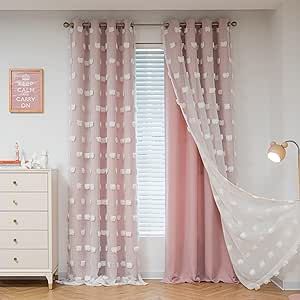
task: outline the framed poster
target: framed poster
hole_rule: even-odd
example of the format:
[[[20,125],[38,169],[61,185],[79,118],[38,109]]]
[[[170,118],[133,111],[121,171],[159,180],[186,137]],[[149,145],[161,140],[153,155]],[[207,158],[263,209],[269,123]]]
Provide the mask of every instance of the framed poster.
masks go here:
[[[44,106],[43,101],[43,69],[9,69],[9,111],[12,113],[43,113]]]

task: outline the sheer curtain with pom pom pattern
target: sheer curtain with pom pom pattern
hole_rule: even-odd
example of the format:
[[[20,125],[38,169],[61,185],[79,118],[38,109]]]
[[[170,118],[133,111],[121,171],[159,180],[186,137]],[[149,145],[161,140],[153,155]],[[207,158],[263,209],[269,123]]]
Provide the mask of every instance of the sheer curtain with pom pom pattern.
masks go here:
[[[68,225],[69,242],[68,277],[64,283],[75,284],[102,285],[125,284],[144,284],[139,274],[138,249],[136,190],[135,131],[135,111],[134,88],[135,84],[134,39],[133,30],[129,21],[124,21],[125,27],[121,28],[113,21],[108,21],[106,27],[99,27],[99,21],[93,20],[90,27],[82,27],[83,20],[75,19],[74,26],[70,31],[71,41],[71,92],[70,115],[70,172]]]
[[[189,130],[196,144],[209,177],[215,201],[221,216],[224,236],[228,252],[235,272],[240,282],[250,289],[258,289],[263,283],[267,283],[297,252],[297,247],[300,240],[299,230],[300,206],[299,201],[291,200],[274,200],[253,195],[234,184],[235,175],[234,162],[234,141],[232,111],[232,77],[230,29],[227,25],[228,20],[220,18],[218,28],[213,27],[211,20],[203,19],[201,28],[195,25],[195,20],[188,20],[186,28],[182,28],[177,20],[171,21],[169,27],[162,32],[163,36],[167,67],[177,100]]]

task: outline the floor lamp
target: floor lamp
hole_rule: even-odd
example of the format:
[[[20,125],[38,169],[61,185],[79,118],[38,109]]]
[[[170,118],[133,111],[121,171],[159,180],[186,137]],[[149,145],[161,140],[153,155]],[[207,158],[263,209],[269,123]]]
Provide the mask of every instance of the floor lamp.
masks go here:
[[[298,144],[293,140],[287,140],[281,144],[275,143],[277,142],[272,142],[269,149],[268,150],[268,158],[272,161],[276,163],[278,163],[282,161],[285,158],[286,154],[286,149],[290,143],[294,144],[297,148],[298,152],[298,187],[299,199],[300,197],[300,148]]]

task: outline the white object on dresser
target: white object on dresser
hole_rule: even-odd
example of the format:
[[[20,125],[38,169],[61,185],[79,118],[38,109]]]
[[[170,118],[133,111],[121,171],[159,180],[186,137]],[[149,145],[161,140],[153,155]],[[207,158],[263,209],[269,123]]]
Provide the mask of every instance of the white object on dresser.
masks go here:
[[[49,289],[52,289],[54,275],[57,270],[58,265],[58,261],[57,204],[57,174],[56,170],[44,170],[0,169],[0,276],[7,277],[45,276],[47,278]]]

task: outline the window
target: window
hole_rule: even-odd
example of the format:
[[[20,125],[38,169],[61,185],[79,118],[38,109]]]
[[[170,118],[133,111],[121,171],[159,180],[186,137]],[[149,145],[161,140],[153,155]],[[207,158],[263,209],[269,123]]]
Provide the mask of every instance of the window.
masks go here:
[[[137,113],[136,117],[137,139],[137,162],[138,204],[139,232],[141,236],[154,235],[164,235],[165,231],[165,122],[164,99],[164,53],[162,49],[136,49],[136,99]]]

